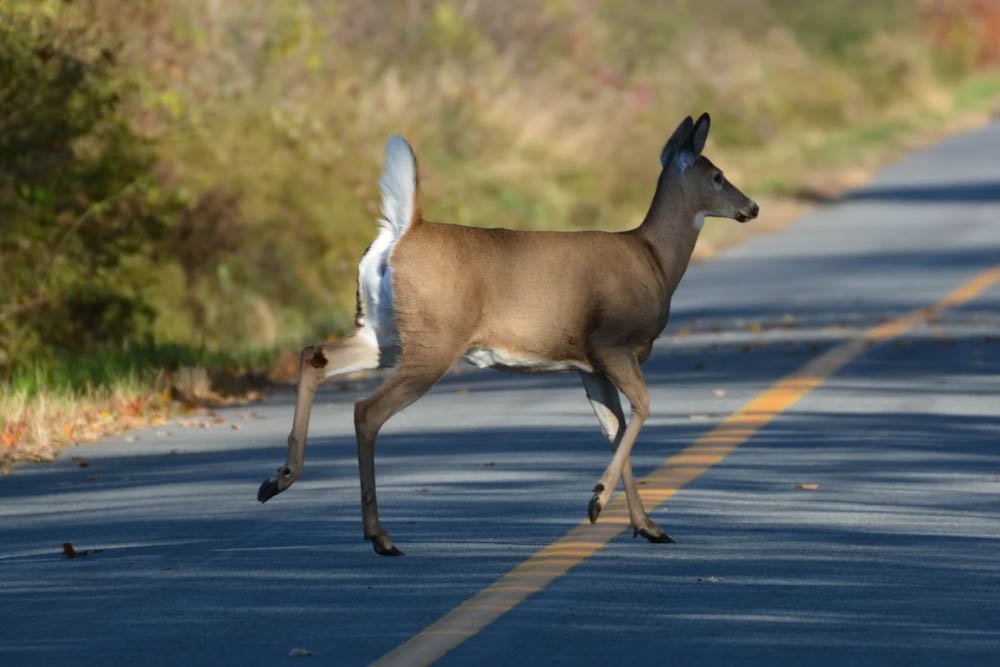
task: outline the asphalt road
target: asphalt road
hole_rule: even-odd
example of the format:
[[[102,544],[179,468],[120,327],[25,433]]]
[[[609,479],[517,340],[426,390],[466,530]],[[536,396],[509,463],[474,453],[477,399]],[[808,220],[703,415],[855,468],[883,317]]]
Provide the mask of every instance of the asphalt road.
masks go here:
[[[362,539],[351,406],[373,383],[323,390],[314,411],[305,476],[294,488],[263,506],[255,502],[256,486],[282,462],[292,411],[292,394],[277,395],[256,406],[219,412],[228,423],[208,429],[173,424],[67,451],[60,463],[22,466],[0,481],[0,661],[1,665],[273,664],[300,647],[318,664],[359,665],[375,661],[579,523],[609,454],[575,374],[528,377],[470,370],[450,377],[384,429],[376,454],[382,519],[407,557],[379,558]],[[1000,665],[1000,287],[995,286],[896,339],[871,347],[652,513],[678,544],[656,545],[621,536],[447,654],[440,664],[604,664]],[[675,298],[671,325],[645,368],[653,410],[632,457],[638,475],[646,474],[801,364],[878,323],[928,305],[1000,261],[1000,122],[911,156],[883,171],[870,185],[818,210],[780,234],[761,236],[689,271]],[[61,554],[62,542],[101,551],[70,560]]]

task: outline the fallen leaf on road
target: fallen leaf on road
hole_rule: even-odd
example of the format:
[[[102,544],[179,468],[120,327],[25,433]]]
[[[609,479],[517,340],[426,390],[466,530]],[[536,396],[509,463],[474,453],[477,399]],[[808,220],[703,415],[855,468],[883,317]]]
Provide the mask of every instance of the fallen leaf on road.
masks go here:
[[[815,483],[803,483],[795,485],[795,490],[814,491],[819,489],[819,485]]]
[[[64,555],[69,558],[81,557],[86,556],[92,553],[99,553],[103,551],[103,549],[82,550],[76,550],[71,543],[65,541],[62,545]]]
[[[235,423],[231,423],[229,427],[233,430],[239,430],[240,428],[240,426],[239,425]]]

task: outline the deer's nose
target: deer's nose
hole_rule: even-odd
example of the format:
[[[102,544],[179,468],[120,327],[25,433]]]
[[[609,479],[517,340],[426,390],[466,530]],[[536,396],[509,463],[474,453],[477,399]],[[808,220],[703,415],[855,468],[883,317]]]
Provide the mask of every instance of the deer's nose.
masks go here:
[[[756,218],[759,213],[759,208],[758,204],[754,202],[751,206],[749,212],[751,218]]]

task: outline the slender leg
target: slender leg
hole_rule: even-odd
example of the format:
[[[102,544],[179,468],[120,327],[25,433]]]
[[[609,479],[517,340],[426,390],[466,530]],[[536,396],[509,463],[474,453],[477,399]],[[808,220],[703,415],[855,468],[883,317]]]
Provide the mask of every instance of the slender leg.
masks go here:
[[[596,521],[602,509],[606,507],[621,475],[623,467],[628,460],[637,435],[648,416],[648,392],[641,373],[637,359],[632,351],[613,350],[605,352],[599,358],[602,369],[612,383],[618,387],[630,402],[632,414],[631,418],[620,439],[611,461],[595,489],[588,511],[591,522]]]
[[[625,420],[617,390],[604,373],[598,372],[591,373],[580,372],[585,390],[604,433],[608,439],[613,450],[617,450],[625,430]],[[630,461],[626,458],[621,474],[627,498],[631,524],[634,530],[634,535],[641,535],[652,542],[664,543],[673,541],[648,515],[642,504],[634,478]]]
[[[398,371],[384,383],[369,397],[358,402],[355,407],[355,424],[357,439],[364,537],[372,542],[374,550],[380,555],[397,556],[402,554],[381,524],[378,511],[374,459],[374,447],[379,430],[387,420],[423,395],[444,375],[452,361],[435,364],[407,365],[405,361]]]
[[[307,346],[301,351],[297,395],[292,430],[288,438],[288,453],[285,465],[279,468],[276,474],[262,484],[258,492],[258,501],[264,502],[291,486],[300,476],[303,469],[309,419],[317,387],[324,379],[349,372],[379,368],[379,350],[362,336],[356,334],[348,338],[331,343]]]

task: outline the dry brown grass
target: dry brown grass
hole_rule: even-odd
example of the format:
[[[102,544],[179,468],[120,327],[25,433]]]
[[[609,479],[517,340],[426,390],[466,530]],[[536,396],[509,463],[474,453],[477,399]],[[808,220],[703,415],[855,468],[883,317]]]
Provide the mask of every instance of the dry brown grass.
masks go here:
[[[202,366],[183,366],[171,371],[161,371],[151,379],[134,376],[117,380],[110,387],[85,389],[81,391],[56,390],[40,391],[0,391],[0,473],[9,473],[15,463],[30,461],[52,461],[63,449],[136,429],[164,425],[174,420],[193,421],[206,427],[216,424],[214,420],[206,421],[198,417],[212,416],[211,409],[218,406],[243,404],[259,398],[266,378],[250,373],[210,373]]]
[[[157,394],[150,394],[137,387],[121,386],[111,390],[79,396],[44,393],[29,398],[24,393],[0,393],[0,472],[9,472],[14,463],[25,461],[49,461],[55,459],[62,448],[93,441],[128,430],[165,423],[174,410],[169,399]]]

